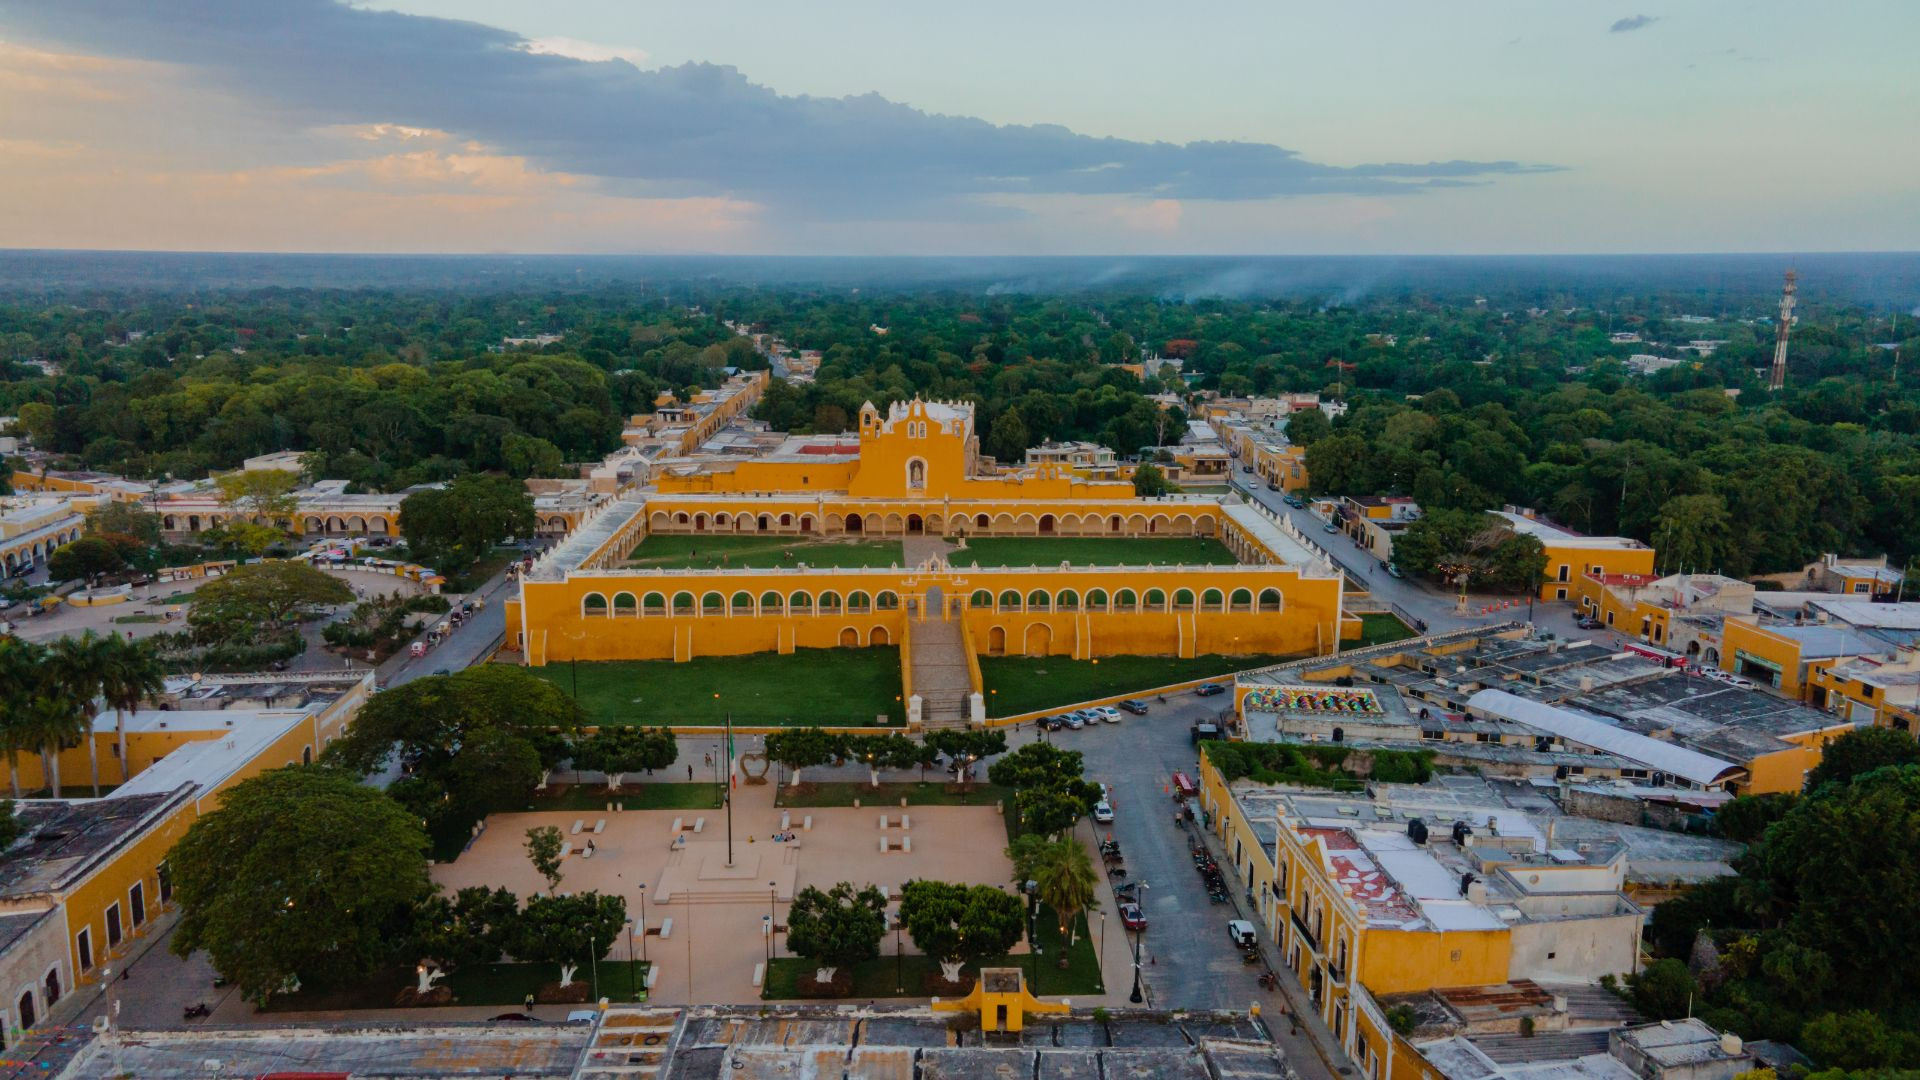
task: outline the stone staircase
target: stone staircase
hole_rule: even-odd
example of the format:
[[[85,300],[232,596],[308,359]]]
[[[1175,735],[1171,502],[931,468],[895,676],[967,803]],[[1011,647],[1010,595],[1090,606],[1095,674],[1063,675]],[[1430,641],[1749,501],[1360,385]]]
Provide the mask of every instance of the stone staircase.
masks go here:
[[[922,722],[926,730],[963,729],[967,727],[968,698],[972,690],[961,630],[958,621],[942,619],[935,615],[912,623],[910,660],[914,693],[922,698]]]

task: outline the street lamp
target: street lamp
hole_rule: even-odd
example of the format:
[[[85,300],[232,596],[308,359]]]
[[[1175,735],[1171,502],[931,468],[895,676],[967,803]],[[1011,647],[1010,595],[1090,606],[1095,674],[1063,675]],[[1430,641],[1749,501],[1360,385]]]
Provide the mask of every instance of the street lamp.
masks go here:
[[[596,1002],[599,998],[597,979],[597,958],[598,954],[597,937],[590,931],[590,966],[593,998]]]
[[[641,961],[646,963],[646,932],[645,909],[645,893],[646,885],[643,883],[637,886],[639,897],[639,903],[640,909],[639,918]],[[631,946],[630,942],[630,962],[631,960]]]
[[[763,955],[769,968],[772,960],[771,945],[773,933],[772,928],[772,916],[763,916],[763,935],[767,941],[763,948]]]
[[[1132,1004],[1141,1004],[1144,999],[1142,984],[1141,955],[1142,931],[1136,931],[1134,937],[1133,973],[1134,977],[1133,984],[1129,999]],[[1144,911],[1144,897],[1148,886],[1144,881],[1140,883],[1141,900],[1139,901]]]
[[[769,911],[768,920],[769,960],[773,957],[773,946],[775,926],[775,904],[777,896],[777,883],[769,881]]]
[[[896,994],[904,993],[902,949],[902,937],[903,923],[897,910],[893,917],[896,934]]]
[[[1104,932],[1108,914],[1103,909],[1100,913],[1100,924],[1098,950],[1096,962],[1096,968],[1098,980],[1098,989],[1104,993]]]
[[[633,940],[634,924],[635,920],[629,919],[625,924],[627,932],[629,949],[626,964],[629,976],[629,1000],[637,1000],[637,977],[635,973],[634,945]]]

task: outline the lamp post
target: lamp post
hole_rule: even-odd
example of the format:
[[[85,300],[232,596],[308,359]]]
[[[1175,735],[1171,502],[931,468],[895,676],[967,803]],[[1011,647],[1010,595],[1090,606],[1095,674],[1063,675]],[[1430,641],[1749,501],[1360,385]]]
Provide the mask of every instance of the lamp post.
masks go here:
[[[645,905],[645,893],[646,887],[644,883],[637,886],[639,898],[640,913],[639,918],[641,961],[646,963],[646,938]],[[631,942],[630,944],[630,961],[631,959]]]
[[[767,942],[763,947],[763,956],[768,967],[770,969],[772,957],[771,946],[773,932],[772,927],[772,916],[763,916],[763,934]]]
[[[592,993],[595,1001],[599,999],[597,979],[597,958],[598,954],[597,937],[590,932],[590,965]]]
[[[1100,924],[1098,950],[1096,962],[1096,968],[1098,976],[1098,989],[1104,993],[1104,934],[1107,918],[1107,914],[1103,909],[1100,913]]]
[[[902,952],[902,937],[903,923],[897,911],[893,916],[896,935],[896,994],[904,993],[903,965]]]
[[[769,904],[768,929],[769,949],[773,950],[774,933],[776,928],[775,919],[775,905],[777,897],[777,883],[769,881]],[[769,959],[773,958],[774,952],[770,950]]]
[[[635,966],[633,935],[635,920],[628,920],[626,924],[629,948],[626,964],[629,976],[629,1000],[637,1000],[637,977],[635,973]]]
[[[1144,932],[1136,931],[1134,937],[1133,971],[1134,979],[1129,1001],[1134,1004],[1140,1004],[1144,999],[1142,984],[1141,957],[1141,943]],[[1144,881],[1140,883],[1141,907],[1144,912],[1144,897],[1148,886]]]

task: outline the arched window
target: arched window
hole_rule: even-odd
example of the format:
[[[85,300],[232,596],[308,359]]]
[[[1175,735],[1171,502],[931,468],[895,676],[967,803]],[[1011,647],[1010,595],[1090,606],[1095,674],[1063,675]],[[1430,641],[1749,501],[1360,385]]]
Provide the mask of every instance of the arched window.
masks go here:
[[[838,593],[833,591],[823,591],[818,598],[818,609],[821,614],[834,614],[839,612],[841,605],[841,599]]]
[[[683,512],[679,512],[674,515],[675,523],[681,525],[687,525],[690,521],[688,513]]]
[[[811,614],[813,607],[811,595],[797,591],[789,596],[789,607],[791,612],[796,615],[805,614]]]
[[[1192,611],[1194,607],[1194,594],[1189,590],[1184,588],[1176,591],[1174,598],[1174,611]]]
[[[1121,589],[1115,595],[1114,608],[1119,611],[1132,612],[1138,610],[1139,602],[1137,594],[1132,589]]]
[[[1109,607],[1109,594],[1104,590],[1096,589],[1091,591],[1087,594],[1086,609],[1091,612],[1106,612]]]
[[[1166,595],[1161,589],[1151,589],[1145,595],[1144,601],[1146,609],[1153,611],[1164,611],[1166,607]]]
[[[998,598],[997,605],[997,610],[1004,612],[1017,612],[1021,610],[1021,598],[1019,592],[1012,590],[1002,591]]]
[[[1229,602],[1230,610],[1236,612],[1248,612],[1252,610],[1253,594],[1248,589],[1237,589],[1232,592]]]
[[[976,609],[991,609],[993,605],[993,596],[988,590],[975,590],[970,597],[970,607]]]
[[[1207,589],[1201,595],[1201,610],[1212,612],[1222,611],[1224,607],[1224,597],[1219,589]]]
[[[655,592],[650,592],[643,597],[642,606],[642,616],[664,616],[667,612],[666,598],[662,594]]]
[[[608,601],[604,595],[596,592],[586,593],[582,600],[582,616],[605,616],[608,611]]]
[[[776,592],[768,592],[763,594],[760,600],[760,609],[762,614],[777,615],[784,611],[785,605],[782,595]]]
[[[634,617],[637,612],[637,601],[635,595],[629,592],[619,592],[613,597],[612,612],[615,617]]]
[[[1027,611],[1047,611],[1051,609],[1051,597],[1043,590],[1034,590],[1027,595]]]
[[[691,615],[695,613],[695,596],[689,592],[683,592],[673,595],[673,614],[678,615]]]
[[[751,616],[755,614],[754,600],[750,593],[743,591],[734,593],[730,601],[730,614],[736,616]]]
[[[1282,610],[1283,602],[1282,593],[1276,589],[1269,588],[1264,590],[1259,594],[1258,603],[1258,611],[1263,612],[1277,612]]]
[[[703,614],[710,615],[724,615],[726,611],[726,601],[724,596],[715,590],[702,595],[702,606]]]
[[[890,591],[883,591],[876,594],[875,605],[877,609],[886,611],[897,610],[900,605],[900,599],[897,593]]]
[[[869,594],[861,591],[855,591],[848,594],[846,607],[848,614],[866,614],[871,610],[872,604]]]
[[[1079,596],[1074,590],[1063,590],[1056,596],[1056,608],[1060,611],[1079,611]]]

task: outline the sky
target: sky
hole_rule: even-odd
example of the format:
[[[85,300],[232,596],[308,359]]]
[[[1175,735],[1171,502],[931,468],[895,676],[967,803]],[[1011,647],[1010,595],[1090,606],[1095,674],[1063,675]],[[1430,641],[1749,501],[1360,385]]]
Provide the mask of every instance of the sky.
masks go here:
[[[335,252],[874,254],[1457,254],[1920,250],[1920,82],[1909,47],[1920,40],[1920,4],[1543,0],[1504,3],[1065,0],[904,3],[898,0],[377,0],[0,0],[0,247]]]

